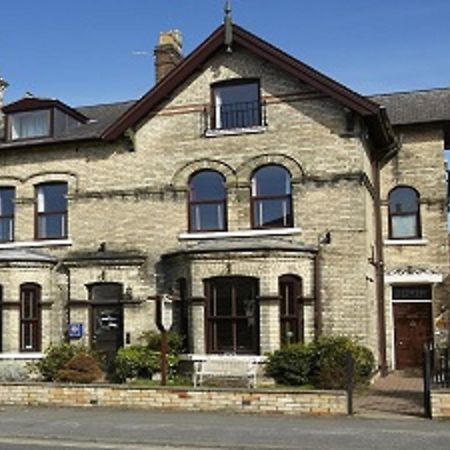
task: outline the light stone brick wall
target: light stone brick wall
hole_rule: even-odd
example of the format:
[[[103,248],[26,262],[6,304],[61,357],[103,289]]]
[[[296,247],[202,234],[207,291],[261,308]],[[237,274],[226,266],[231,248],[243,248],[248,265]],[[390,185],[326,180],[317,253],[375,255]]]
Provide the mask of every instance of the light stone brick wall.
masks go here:
[[[398,155],[384,167],[381,173],[383,226],[383,238],[388,240],[388,196],[391,189],[398,185],[406,185],[416,188],[420,195],[420,209],[422,232],[425,245],[384,245],[385,272],[399,267],[414,266],[435,270],[443,275],[444,282],[433,287],[433,316],[439,314],[442,304],[450,308],[449,295],[449,259],[447,217],[447,190],[444,153],[444,140],[442,129],[438,126],[424,126],[404,127],[398,130],[402,146]],[[386,283],[385,288],[388,359],[391,363],[394,357],[393,353],[394,327],[392,312],[392,287]]]
[[[98,280],[104,270],[108,280],[131,285],[136,296],[144,299],[157,295],[156,281],[161,255],[179,247],[178,235],[187,230],[187,183],[190,175],[202,166],[220,170],[226,177],[229,199],[229,230],[250,230],[250,176],[257,167],[271,162],[282,164],[292,173],[295,226],[302,229],[302,234],[291,238],[297,244],[317,248],[319,236],[331,231],[332,243],[322,249],[322,289],[324,333],[356,336],[377,351],[374,306],[374,291],[366,277],[373,277],[373,269],[368,262],[373,242],[372,203],[368,196],[371,179],[366,148],[359,137],[344,137],[345,113],[343,106],[318,94],[263,60],[236,48],[232,55],[218,54],[202,70],[191,78],[156,111],[142,121],[136,132],[133,152],[121,141],[113,143],[93,143],[24,149],[0,153],[0,185],[15,185],[17,190],[16,237],[18,241],[31,241],[34,233],[34,185],[42,181],[61,180],[69,183],[69,235],[72,245],[44,249],[60,259],[74,252],[95,252],[103,241],[109,250],[119,252],[140,252],[147,256],[147,263],[140,269],[102,267],[102,262],[90,269],[70,268],[70,295],[72,299],[87,300],[86,283]],[[210,84],[219,80],[244,76],[261,78],[262,97],[267,101],[267,128],[263,133],[211,138],[203,137],[202,120],[203,107],[210,102]],[[260,294],[278,295],[278,275],[290,272],[302,276],[306,296],[314,296],[311,260],[294,259],[281,268],[280,260],[289,260],[284,254],[252,264],[253,268],[237,257],[233,274],[257,276],[260,280]],[[189,290],[192,296],[203,296],[203,279],[222,274],[223,262],[193,261]],[[126,312],[125,323],[140,331],[154,325],[153,308],[150,304]],[[198,304],[191,312],[195,351],[204,351],[201,329],[204,317]],[[271,318],[263,328],[270,334],[261,340],[267,349],[274,349],[280,337]],[[73,320],[88,321],[87,311],[75,305],[71,310]],[[307,340],[312,338],[313,310],[310,306],[305,323]]]
[[[441,419],[450,419],[450,392],[448,389],[444,389],[440,390],[436,389],[431,391],[431,400],[432,418]]]
[[[302,415],[346,415],[347,399],[344,391],[292,391],[228,389],[201,389],[128,387],[117,385],[102,385],[38,384],[0,383],[0,405],[31,406],[89,407],[95,406],[143,409],[148,410],[223,411],[238,413]]]

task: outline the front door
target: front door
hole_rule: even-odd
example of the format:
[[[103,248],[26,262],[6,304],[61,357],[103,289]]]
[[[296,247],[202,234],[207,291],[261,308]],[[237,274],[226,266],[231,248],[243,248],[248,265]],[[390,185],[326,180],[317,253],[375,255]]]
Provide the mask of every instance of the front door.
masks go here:
[[[218,277],[206,281],[207,305],[206,312],[207,334],[207,348],[210,353],[258,354],[259,318],[257,299],[257,292],[258,286],[257,279],[249,277]]]
[[[432,310],[431,303],[394,303],[393,307],[394,311],[394,325],[395,343],[396,369],[415,368],[422,366],[424,344],[432,340]]]
[[[104,357],[107,367],[109,368],[119,348],[123,346],[123,304],[121,303],[122,295],[122,285],[118,283],[98,283],[90,287],[91,313],[91,348]]]

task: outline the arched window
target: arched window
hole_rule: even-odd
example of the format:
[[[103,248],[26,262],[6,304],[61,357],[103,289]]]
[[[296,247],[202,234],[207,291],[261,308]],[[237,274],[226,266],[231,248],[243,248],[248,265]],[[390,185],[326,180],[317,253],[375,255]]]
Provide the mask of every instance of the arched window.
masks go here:
[[[389,237],[392,239],[412,239],[421,237],[420,210],[419,195],[417,191],[413,188],[405,186],[401,186],[393,189],[389,195]]]
[[[226,193],[225,180],[222,174],[213,170],[202,170],[191,177],[189,185],[189,231],[221,231],[226,230],[227,226],[226,221]]]
[[[303,314],[302,291],[302,282],[301,278],[294,275],[284,275],[279,278],[280,312],[280,338],[282,346],[291,343],[303,342]]]
[[[253,175],[251,182],[252,195],[251,200],[252,228],[272,228],[293,227],[293,222],[291,186],[291,177],[288,171],[284,167],[277,165],[267,165],[256,170]]]
[[[27,283],[20,286],[20,348],[22,352],[37,352],[41,350],[41,289],[39,285],[32,283]]]

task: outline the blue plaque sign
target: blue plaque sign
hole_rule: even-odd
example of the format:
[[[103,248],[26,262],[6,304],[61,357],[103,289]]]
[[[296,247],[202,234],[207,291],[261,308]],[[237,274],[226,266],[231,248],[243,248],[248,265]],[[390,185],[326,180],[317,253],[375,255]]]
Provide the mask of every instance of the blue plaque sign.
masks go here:
[[[69,338],[74,338],[72,339],[81,338],[83,334],[83,324],[81,323],[70,323],[68,329],[68,334]]]

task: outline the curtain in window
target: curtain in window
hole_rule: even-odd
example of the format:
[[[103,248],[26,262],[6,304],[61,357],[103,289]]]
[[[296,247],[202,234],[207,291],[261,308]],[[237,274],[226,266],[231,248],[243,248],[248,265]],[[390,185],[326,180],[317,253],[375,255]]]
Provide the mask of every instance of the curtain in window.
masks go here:
[[[21,139],[33,137],[44,136],[49,135],[49,111],[45,110],[46,111],[35,111],[27,113],[17,113],[12,116],[12,139]]]

